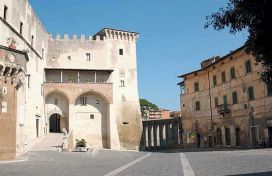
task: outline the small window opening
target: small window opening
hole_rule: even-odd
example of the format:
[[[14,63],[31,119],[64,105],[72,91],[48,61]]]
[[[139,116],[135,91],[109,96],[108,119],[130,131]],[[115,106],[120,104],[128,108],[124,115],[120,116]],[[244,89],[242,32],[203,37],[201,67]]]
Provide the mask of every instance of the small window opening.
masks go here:
[[[123,49],[119,49],[119,55],[123,55]]]
[[[7,20],[7,16],[8,8],[5,4],[4,9],[4,14],[3,19],[6,20]]]
[[[91,59],[90,53],[86,53],[87,61],[90,61]]]
[[[23,32],[23,24],[24,23],[20,22],[20,32],[21,36]]]

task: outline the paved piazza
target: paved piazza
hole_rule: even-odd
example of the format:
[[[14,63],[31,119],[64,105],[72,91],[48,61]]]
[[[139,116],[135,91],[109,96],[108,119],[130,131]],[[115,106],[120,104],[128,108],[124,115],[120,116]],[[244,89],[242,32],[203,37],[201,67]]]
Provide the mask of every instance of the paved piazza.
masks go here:
[[[70,176],[137,176],[145,175],[150,176],[178,176],[182,175],[189,176],[203,176],[236,175],[261,176],[272,175],[272,150],[264,150],[215,151],[183,152],[174,151],[160,152],[123,152],[104,150],[99,151],[94,154],[90,153],[65,153],[52,151],[44,152],[31,152],[19,157],[23,160],[19,162],[7,163],[0,163],[0,176],[49,176],[53,175]]]

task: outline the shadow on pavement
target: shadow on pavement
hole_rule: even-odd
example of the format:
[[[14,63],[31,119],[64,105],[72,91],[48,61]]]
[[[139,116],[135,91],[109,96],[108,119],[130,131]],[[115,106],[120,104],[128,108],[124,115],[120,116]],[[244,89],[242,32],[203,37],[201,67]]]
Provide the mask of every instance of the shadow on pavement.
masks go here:
[[[268,171],[266,172],[253,173],[245,174],[231,175],[228,176],[271,176],[272,175],[272,171]]]

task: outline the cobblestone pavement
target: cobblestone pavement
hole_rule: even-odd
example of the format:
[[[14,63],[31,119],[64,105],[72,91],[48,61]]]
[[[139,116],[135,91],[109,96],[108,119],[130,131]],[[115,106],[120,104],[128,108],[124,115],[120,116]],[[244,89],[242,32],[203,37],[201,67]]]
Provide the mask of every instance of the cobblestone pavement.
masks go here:
[[[55,175],[60,176],[146,176],[212,176],[235,175],[258,176],[272,175],[272,150],[252,150],[230,151],[209,151],[189,152],[169,151],[156,152],[152,153],[146,152],[122,152],[105,150],[101,150],[94,154],[90,153],[65,153],[52,151],[44,152],[32,152],[25,154],[29,158],[27,161],[14,163],[4,163],[0,164],[0,176],[51,176]]]
[[[272,149],[265,149],[263,150],[259,149],[257,150],[251,150],[229,151],[225,151],[203,152],[189,152],[185,154],[188,159],[191,166],[194,171],[195,175],[200,176],[213,176],[234,175],[257,176],[272,176]]]

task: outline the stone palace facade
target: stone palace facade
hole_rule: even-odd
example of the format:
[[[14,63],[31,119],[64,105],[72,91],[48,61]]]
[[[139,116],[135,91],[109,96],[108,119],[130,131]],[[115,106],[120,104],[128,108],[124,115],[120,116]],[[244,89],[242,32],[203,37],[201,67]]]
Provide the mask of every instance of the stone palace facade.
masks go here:
[[[57,35],[54,39],[45,29],[27,0],[0,0],[0,7],[0,100],[0,159],[13,159],[18,152],[25,151],[31,143],[51,132],[56,133],[67,131],[73,147],[75,139],[84,139],[92,146],[96,148],[125,149],[139,149],[142,130],[137,81],[137,69],[136,44],[139,34],[134,32],[105,28],[91,36],[63,36]]]

